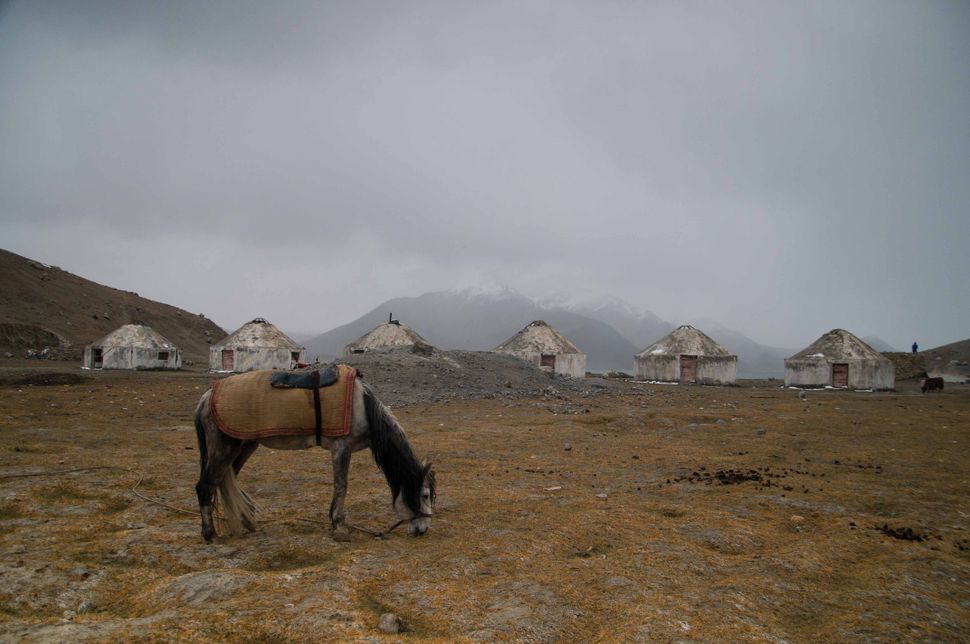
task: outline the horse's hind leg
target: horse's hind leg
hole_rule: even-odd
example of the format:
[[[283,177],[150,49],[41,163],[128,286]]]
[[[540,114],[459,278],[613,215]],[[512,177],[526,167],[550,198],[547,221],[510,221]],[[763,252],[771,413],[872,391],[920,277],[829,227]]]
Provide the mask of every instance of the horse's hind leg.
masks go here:
[[[211,542],[215,534],[212,515],[213,507],[213,499],[214,487],[207,482],[204,469],[200,474],[200,478],[195,488],[197,494],[201,518],[201,529],[203,538],[207,542]]]
[[[346,496],[352,451],[344,446],[333,445],[332,449],[333,487],[333,496],[329,513],[334,539],[340,541],[346,541],[350,539],[349,531],[344,521],[344,501]]]
[[[211,542],[216,533],[213,520],[213,510],[216,490],[227,473],[231,460],[225,457],[225,450],[217,449],[210,450],[206,463],[202,466],[199,480],[196,486],[197,495],[200,508],[202,535],[206,542]]]

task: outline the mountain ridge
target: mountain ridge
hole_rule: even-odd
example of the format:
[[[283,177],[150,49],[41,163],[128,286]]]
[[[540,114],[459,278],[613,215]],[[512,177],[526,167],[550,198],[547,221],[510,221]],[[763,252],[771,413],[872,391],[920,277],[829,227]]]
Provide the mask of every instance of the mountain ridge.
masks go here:
[[[308,356],[329,360],[341,357],[345,346],[387,320],[389,314],[412,327],[436,347],[443,349],[490,350],[507,340],[533,320],[543,319],[587,353],[589,371],[634,371],[634,354],[663,337],[678,326],[648,311],[643,311],[622,302],[570,303],[557,304],[553,299],[535,300],[506,287],[483,289],[468,289],[431,292],[412,297],[392,298],[356,319],[306,341]],[[739,356],[739,372],[762,376],[783,374],[783,360],[795,350],[766,347],[741,334],[708,320],[711,332],[707,334]]]

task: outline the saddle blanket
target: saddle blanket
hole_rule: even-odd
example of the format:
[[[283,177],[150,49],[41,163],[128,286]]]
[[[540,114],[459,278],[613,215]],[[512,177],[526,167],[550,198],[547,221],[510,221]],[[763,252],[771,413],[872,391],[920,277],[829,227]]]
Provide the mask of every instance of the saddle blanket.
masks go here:
[[[272,387],[270,383],[275,370],[262,370],[230,376],[214,383],[211,398],[212,417],[221,431],[237,439],[252,440],[276,436],[303,436],[315,434],[315,413],[312,389]],[[338,365],[339,374],[336,383],[319,389],[322,420],[322,435],[330,439],[349,435],[352,418],[354,385],[357,375],[356,369],[347,365]]]

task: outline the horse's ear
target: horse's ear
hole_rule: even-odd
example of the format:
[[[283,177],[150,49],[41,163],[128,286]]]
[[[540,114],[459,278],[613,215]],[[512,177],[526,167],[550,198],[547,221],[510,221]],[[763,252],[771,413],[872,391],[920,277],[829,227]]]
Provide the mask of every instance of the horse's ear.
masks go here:
[[[432,468],[432,464],[430,462],[426,462],[422,470],[422,479],[426,478],[428,474]]]

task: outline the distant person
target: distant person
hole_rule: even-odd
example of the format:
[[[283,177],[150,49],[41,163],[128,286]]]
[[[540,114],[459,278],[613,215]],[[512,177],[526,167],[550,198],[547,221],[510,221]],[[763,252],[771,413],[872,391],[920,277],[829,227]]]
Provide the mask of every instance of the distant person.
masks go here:
[[[918,346],[917,342],[913,341],[915,342],[912,345],[912,353],[914,354],[918,353]]]

